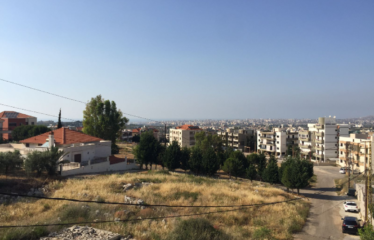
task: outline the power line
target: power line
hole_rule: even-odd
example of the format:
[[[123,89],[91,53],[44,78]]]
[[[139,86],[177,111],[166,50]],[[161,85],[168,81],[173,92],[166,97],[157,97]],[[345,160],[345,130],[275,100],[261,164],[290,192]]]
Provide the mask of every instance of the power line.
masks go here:
[[[25,111],[27,111],[35,113],[44,115],[52,117],[54,117],[58,118],[58,116],[53,115],[39,112],[31,110],[21,108],[8,105],[1,103],[0,104],[0,105],[13,108]],[[64,119],[72,121],[78,121],[73,119],[68,118],[60,117],[63,119]]]
[[[39,89],[24,85],[18,83],[3,79],[0,78],[0,81],[6,82],[12,84],[26,88],[37,91],[54,96],[69,100],[84,104],[87,104],[87,102],[85,102],[75,99],[67,97],[53,93]],[[122,112],[123,114],[137,118],[144,119],[150,121],[159,122],[157,123],[162,123],[162,122],[139,116],[128,113]],[[38,114],[42,114],[44,113],[40,113]],[[46,115],[48,114],[43,114]],[[51,116],[50,114],[49,116]]]
[[[210,205],[204,206],[182,205],[178,205],[172,206],[174,205],[158,204],[142,204],[144,205],[128,203],[116,202],[101,202],[89,200],[70,199],[66,198],[52,198],[40,196],[31,196],[19,194],[10,193],[6,193],[0,192],[1,195],[5,195],[17,197],[25,197],[43,199],[59,201],[67,201],[85,203],[95,203],[102,204],[115,205],[136,206],[158,207],[182,208],[213,208],[244,207],[251,207],[258,206],[269,205],[287,202],[298,200],[304,198],[295,198],[283,201],[272,202],[268,203],[255,204],[243,205],[232,205],[214,206]]]
[[[27,227],[40,227],[55,226],[74,225],[81,224],[108,223],[125,222],[140,221],[149,220],[153,220],[169,218],[186,217],[193,216],[197,216],[210,214],[228,212],[241,210],[247,208],[240,208],[236,209],[224,210],[219,211],[209,212],[200,213],[192,214],[178,215],[166,216],[149,218],[135,219],[120,220],[114,221],[106,221],[86,222],[65,223],[47,224],[26,225],[13,225],[5,226],[7,225],[0,226],[0,230],[2,228],[6,228]],[[246,207],[249,208],[251,207]]]

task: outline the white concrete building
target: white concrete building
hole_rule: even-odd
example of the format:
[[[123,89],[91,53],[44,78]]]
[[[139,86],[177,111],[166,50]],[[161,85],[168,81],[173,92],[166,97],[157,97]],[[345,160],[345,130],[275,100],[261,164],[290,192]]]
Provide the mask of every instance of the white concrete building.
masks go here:
[[[202,129],[197,126],[187,125],[183,125],[173,128],[172,127],[169,131],[169,143],[170,145],[173,141],[177,141],[179,143],[180,147],[191,147],[195,145],[195,134],[199,132],[204,131]]]
[[[257,152],[262,152],[266,154],[266,155],[285,156],[287,149],[287,144],[293,143],[291,144],[296,145],[298,140],[297,136],[297,132],[293,130],[288,129],[275,128],[271,131],[267,131],[257,130]]]
[[[349,137],[349,128],[347,124],[337,124],[335,118],[329,117],[328,118],[320,117],[318,123],[314,123],[308,124],[308,130],[299,130],[299,146],[301,149],[301,154],[306,158],[310,156],[309,154],[311,150],[315,159],[319,161],[324,161],[329,159],[338,158],[338,147],[339,137]]]
[[[371,159],[373,168],[374,166],[374,138],[367,135],[369,134],[350,134],[350,137],[340,137],[339,142],[339,159],[338,164],[343,167],[349,167],[353,170],[359,172],[365,172],[365,168],[367,165],[369,160]]]

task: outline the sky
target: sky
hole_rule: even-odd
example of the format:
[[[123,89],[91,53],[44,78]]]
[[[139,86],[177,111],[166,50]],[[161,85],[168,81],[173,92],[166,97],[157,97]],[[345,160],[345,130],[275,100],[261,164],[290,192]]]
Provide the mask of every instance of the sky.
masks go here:
[[[299,1],[280,0],[224,1],[214,0],[201,1],[145,0],[139,1],[121,0],[101,1],[89,0],[39,1],[20,0],[8,1],[0,0],[0,78],[85,102],[100,94],[106,99],[113,100],[123,112],[153,119],[212,119],[269,118],[314,118],[331,115],[341,118],[374,115],[374,1],[330,0]],[[0,104],[7,105],[57,116],[61,107],[63,118],[82,119],[85,105],[0,81]],[[35,116],[41,119],[58,119],[0,105],[0,110],[14,110]],[[140,119],[129,117],[132,122]]]

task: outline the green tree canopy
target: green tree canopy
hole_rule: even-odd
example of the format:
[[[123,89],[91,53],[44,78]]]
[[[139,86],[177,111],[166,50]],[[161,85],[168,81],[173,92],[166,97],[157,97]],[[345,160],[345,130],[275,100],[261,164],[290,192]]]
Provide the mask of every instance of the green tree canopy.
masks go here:
[[[219,169],[219,160],[218,162],[217,156],[212,146],[203,152],[203,165],[204,173],[208,175],[209,176],[213,176]]]
[[[241,164],[242,168],[239,170],[238,174],[240,175],[244,175],[245,173],[245,169],[249,167],[249,162],[242,152],[240,151],[233,151],[232,153],[231,151],[230,158],[234,158],[238,160]]]
[[[57,127],[58,129],[62,127],[61,116],[61,109],[60,109],[58,118],[58,122]]]
[[[31,173],[36,172],[36,176],[40,176],[42,172],[47,171],[48,175],[52,176],[56,175],[57,171],[58,161],[63,155],[63,151],[61,151],[56,147],[51,147],[53,148],[44,152],[36,151],[34,151],[28,154],[24,164],[26,172]]]
[[[246,170],[246,177],[252,181],[255,179],[256,179],[257,175],[257,173],[256,168],[254,164],[250,164],[248,168]]]
[[[202,152],[200,148],[196,146],[194,146],[191,151],[191,156],[189,160],[188,165],[190,170],[197,175],[198,175],[203,172],[203,163],[202,165],[203,160],[203,156]]]
[[[264,181],[268,182],[272,184],[280,182],[279,181],[279,171],[277,163],[277,161],[274,156],[271,156],[269,160],[269,162],[263,173],[263,177]]]
[[[169,169],[167,170],[173,171],[177,168],[181,167],[180,166],[181,150],[179,145],[178,142],[174,141],[166,148],[166,150],[164,156],[164,165]]]
[[[241,175],[243,167],[242,162],[237,158],[228,158],[225,162],[223,166],[223,171],[224,171],[229,174],[230,180],[231,178],[231,176],[235,176],[236,178]]]
[[[190,158],[191,152],[191,150],[187,147],[186,146],[182,148],[181,153],[180,162],[180,166],[185,172],[188,168],[189,170],[188,162]]]
[[[16,150],[12,152],[0,152],[0,169],[6,176],[11,171],[22,166],[23,162],[20,152],[17,150]]]
[[[125,127],[128,120],[125,116],[124,118],[121,110],[117,110],[116,103],[113,101],[105,100],[99,95],[87,102],[86,108],[83,113],[83,132],[86,134],[108,140],[112,141],[112,154],[119,152],[119,148],[116,144],[116,140],[118,136],[122,131]]]
[[[310,177],[310,171],[308,165],[313,163],[310,163],[305,160],[301,160],[297,158],[289,158],[284,162],[282,163],[281,170],[280,172],[282,172],[281,182],[288,188],[294,189],[295,187],[297,190],[298,195],[299,193],[299,189],[308,186]]]
[[[142,133],[139,144],[135,147],[134,154],[138,163],[142,166],[145,165],[147,170],[149,164],[151,169],[152,169],[152,165],[157,163],[157,160],[160,148],[159,146],[160,144],[155,138],[152,131],[147,131],[143,133]]]
[[[23,125],[15,128],[12,132],[12,139],[15,141],[19,141],[35,136],[51,131],[48,127],[40,125]]]

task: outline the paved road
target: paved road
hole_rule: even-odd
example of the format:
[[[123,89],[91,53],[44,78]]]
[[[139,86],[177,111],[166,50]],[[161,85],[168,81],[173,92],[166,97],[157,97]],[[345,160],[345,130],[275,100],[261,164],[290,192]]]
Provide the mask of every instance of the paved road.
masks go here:
[[[340,239],[348,240],[359,239],[359,237],[354,235],[344,234],[341,231],[341,218],[347,215],[357,216],[357,214],[352,213],[346,214],[342,208],[344,200],[351,199],[351,197],[345,196],[339,196],[336,194],[334,180],[335,179],[344,177],[339,172],[337,167],[329,166],[314,166],[314,172],[317,176],[317,182],[316,187],[299,191],[303,195],[310,199],[312,205],[310,211],[306,224],[301,232],[294,235],[294,239],[299,240],[335,239]]]

